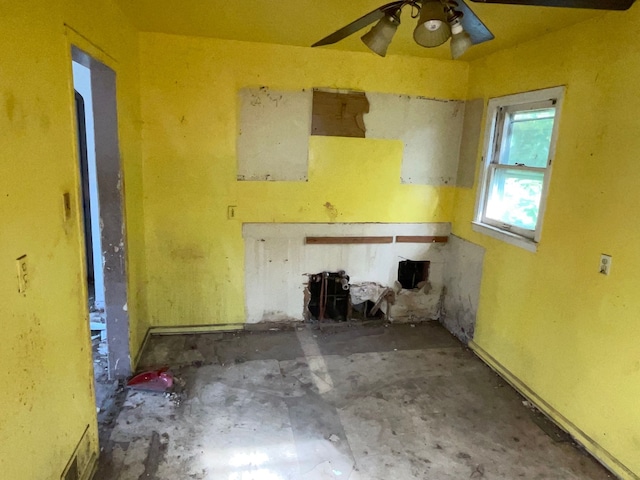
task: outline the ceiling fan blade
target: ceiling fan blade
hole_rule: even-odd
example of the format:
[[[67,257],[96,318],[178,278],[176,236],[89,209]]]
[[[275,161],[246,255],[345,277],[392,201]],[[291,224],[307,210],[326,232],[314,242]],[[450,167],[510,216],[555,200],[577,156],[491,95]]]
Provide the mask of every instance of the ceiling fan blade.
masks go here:
[[[328,45],[333,44],[349,36],[367,26],[384,17],[385,13],[389,11],[394,11],[401,7],[405,2],[401,0],[384,5],[352,22],[333,33],[313,44],[312,47]]]
[[[464,29],[470,36],[473,44],[475,45],[494,39],[495,37],[479,18],[474,13],[463,0],[456,0],[458,4],[456,9],[464,14],[460,20]]]
[[[480,3],[516,4],[521,5],[556,7],[578,8],[591,9],[616,10],[627,10],[636,0],[471,0]]]

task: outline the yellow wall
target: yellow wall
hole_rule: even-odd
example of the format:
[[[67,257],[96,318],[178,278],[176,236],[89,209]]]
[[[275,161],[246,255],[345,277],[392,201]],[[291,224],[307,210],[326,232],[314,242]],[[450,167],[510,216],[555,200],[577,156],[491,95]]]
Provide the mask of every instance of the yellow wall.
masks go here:
[[[3,325],[0,382],[7,390],[0,413],[0,472],[9,479],[57,479],[87,424],[95,444],[96,432],[77,196],[78,186],[69,46],[73,41],[116,70],[128,233],[132,356],[136,352],[148,327],[244,322],[244,253],[241,222],[421,222],[454,220],[454,233],[487,247],[475,342],[628,469],[626,473],[601,451],[595,450],[627,479],[640,474],[640,417],[640,357],[638,353],[640,297],[635,294],[640,263],[639,230],[632,213],[640,207],[637,186],[640,182],[640,99],[634,92],[640,73],[640,42],[634,32],[640,23],[640,7],[573,27],[468,65],[464,63],[333,51],[153,34],[138,35],[111,3],[81,0],[29,1],[0,4],[2,66],[0,90],[0,219],[0,319]],[[567,87],[556,158],[540,250],[533,254],[470,231],[476,190],[399,184],[400,151],[396,142],[312,137],[308,183],[235,182],[236,95],[239,88],[265,85],[275,89],[330,87],[457,99],[496,96],[566,83]],[[15,258],[28,254],[31,280],[26,298],[16,293]],[[63,224],[61,198],[64,191],[73,192],[74,218]],[[607,278],[596,273],[601,252],[613,254],[612,274]],[[227,205],[237,205],[235,220],[227,220]],[[345,167],[341,175],[326,174],[339,163]],[[329,201],[338,214],[323,205]]]
[[[375,55],[145,33],[141,35],[141,99],[143,119],[144,194],[145,226],[148,278],[147,295],[149,319],[152,326],[244,323],[244,249],[241,232],[242,222],[413,222],[450,221],[453,217],[454,187],[435,187],[399,184],[400,149],[393,142],[358,139],[314,138],[310,140],[309,182],[236,182],[237,91],[244,87],[267,86],[273,89],[288,90],[317,87],[328,87],[460,99],[464,98],[467,82],[467,64],[394,56],[379,60]],[[227,220],[228,205],[237,205],[235,220]],[[328,201],[337,211],[337,215],[324,206]]]
[[[124,19],[120,11],[107,2],[101,2],[99,9],[90,1],[29,1],[0,3],[0,64],[0,282],[0,322],[2,326],[2,345],[0,349],[0,383],[3,392],[0,410],[0,477],[10,479],[58,479],[87,425],[96,453],[97,439],[85,287],[83,279],[78,195],[79,191],[70,49],[71,37],[94,48],[83,36],[110,53],[107,59],[117,71],[121,120],[121,147],[126,165],[128,202],[130,239],[139,250],[142,237],[141,209],[132,201],[141,194],[141,169],[139,159],[139,112],[137,88],[137,34]],[[26,297],[17,293],[16,258],[27,253],[30,279]],[[74,214],[71,220],[63,222],[62,194],[71,191]],[[136,277],[140,275],[140,264],[135,262],[131,270]],[[130,305],[135,318],[138,303],[135,297]],[[82,35],[78,36],[65,28],[65,22]]]
[[[469,98],[487,98],[558,85],[567,85],[542,236],[538,252],[534,254],[471,231],[471,222],[477,190],[459,189],[454,232],[486,248],[475,342],[567,419],[630,470],[640,476],[640,324],[638,320],[640,277],[640,227],[635,214],[640,211],[640,97],[636,93],[640,76],[640,40],[636,33],[640,22],[640,4],[627,12],[610,14],[471,63]],[[614,256],[610,277],[597,273],[601,252]],[[636,478],[597,448],[595,452],[626,478]]]

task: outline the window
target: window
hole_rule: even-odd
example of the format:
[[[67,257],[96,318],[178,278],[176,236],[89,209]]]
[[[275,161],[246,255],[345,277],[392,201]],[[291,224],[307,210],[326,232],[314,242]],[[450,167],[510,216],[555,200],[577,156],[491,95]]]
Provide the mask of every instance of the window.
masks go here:
[[[528,249],[534,251],[540,237],[546,194],[549,182],[556,138],[560,105],[564,88],[558,87],[549,89],[513,95],[490,100],[488,111],[482,173],[474,225],[474,229]]]

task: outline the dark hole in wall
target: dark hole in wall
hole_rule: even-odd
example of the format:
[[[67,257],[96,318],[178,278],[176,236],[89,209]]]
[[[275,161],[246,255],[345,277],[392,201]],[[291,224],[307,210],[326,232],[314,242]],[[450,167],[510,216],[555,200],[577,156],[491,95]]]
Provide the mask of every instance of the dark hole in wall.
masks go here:
[[[403,289],[411,289],[418,288],[418,283],[428,281],[429,267],[430,261],[419,261],[405,260],[399,262],[398,271],[398,280],[402,286]]]
[[[338,272],[323,272],[309,276],[309,281],[308,286],[310,297],[308,307],[312,320],[322,321],[326,320],[341,321],[347,321],[350,315],[349,277],[344,271]]]
[[[352,311],[351,318],[360,320],[371,319],[381,319],[385,317],[385,315],[381,308],[378,308],[375,313],[371,313],[376,304],[372,301],[367,300],[367,301],[357,304],[352,304]]]

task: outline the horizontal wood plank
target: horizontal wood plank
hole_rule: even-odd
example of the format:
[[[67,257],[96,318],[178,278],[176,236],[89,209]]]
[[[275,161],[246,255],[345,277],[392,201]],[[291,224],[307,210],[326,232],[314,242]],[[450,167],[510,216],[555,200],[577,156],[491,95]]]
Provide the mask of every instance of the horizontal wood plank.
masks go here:
[[[396,243],[448,243],[448,236],[396,236]]]
[[[378,236],[342,237],[334,236],[336,237],[305,237],[305,244],[325,244],[323,245],[332,244],[389,244],[393,243],[393,237],[389,236]]]

